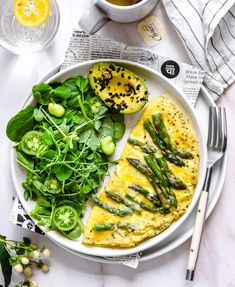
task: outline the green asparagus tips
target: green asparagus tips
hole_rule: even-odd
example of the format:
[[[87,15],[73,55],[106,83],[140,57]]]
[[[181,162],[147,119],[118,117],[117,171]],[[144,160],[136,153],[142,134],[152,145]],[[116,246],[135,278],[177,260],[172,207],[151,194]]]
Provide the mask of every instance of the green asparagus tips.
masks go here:
[[[128,143],[133,144],[131,145],[137,146],[144,152],[148,154],[151,154],[156,152],[156,148],[153,146],[146,144],[142,143],[134,138],[133,137],[129,137],[128,139]]]
[[[137,225],[128,223],[122,222],[115,224],[110,223],[104,224],[95,224],[95,230],[98,231],[105,231],[110,230],[121,229],[126,230],[131,232],[132,231],[136,230],[136,226]]]
[[[170,151],[168,150],[166,150],[162,152],[166,159],[171,162],[178,166],[182,167],[186,165],[185,164],[180,158],[180,157],[175,154],[174,154]]]
[[[147,131],[151,137],[154,143],[160,150],[164,150],[165,149],[164,145],[155,131],[153,126],[151,122],[148,120],[149,121],[145,121],[144,126]]]
[[[162,204],[161,203],[156,195],[152,193],[148,190],[144,188],[139,185],[135,184],[132,185],[127,188],[129,188],[141,194],[147,199],[152,202],[155,206],[158,205],[158,206]]]
[[[162,172],[166,177],[170,185],[176,189],[178,189],[185,190],[187,187],[178,177],[174,176],[174,175],[169,168],[167,163],[163,157],[158,157],[157,156],[156,161]]]
[[[158,113],[153,115],[153,122],[156,129],[158,133],[159,137],[165,144],[166,148],[170,150],[175,154],[184,159],[192,159],[193,157],[193,155],[189,152],[183,149],[181,149],[175,146],[172,142],[165,126],[163,118],[161,114]]]
[[[124,217],[132,214],[132,212],[129,208],[125,209],[120,209],[112,206],[104,202],[97,197],[98,196],[92,195],[91,198],[94,203],[98,206],[111,213],[121,217]]]
[[[141,208],[150,212],[155,213],[168,213],[169,211],[165,208],[152,206],[145,203],[135,198],[136,197],[129,193],[127,193],[126,196],[127,198],[135,203],[140,205]]]
[[[184,159],[192,159],[194,158],[193,154],[186,150],[174,147],[173,150],[174,153],[180,157]]]
[[[146,161],[151,170],[152,170],[157,177],[161,184],[161,187],[160,187],[165,194],[168,198],[172,206],[177,207],[177,201],[176,197],[174,193],[171,189],[168,183],[165,179],[161,171],[155,162],[153,157],[150,155],[146,155],[145,158]],[[165,197],[163,200],[165,201]],[[159,196],[160,198],[160,195]]]
[[[167,158],[166,159],[175,164],[178,166],[184,166],[185,164],[180,158],[171,151],[165,148],[167,147],[164,146],[164,142],[160,139],[151,122],[149,120],[144,123],[144,126],[147,131],[151,137],[155,145],[161,150],[163,155]]]
[[[150,169],[149,169],[147,165],[143,163],[139,160],[134,158],[126,158],[131,165],[133,166],[147,177],[153,178],[154,176],[154,175]]]
[[[116,192],[106,191],[105,190],[106,195],[113,200],[118,203],[123,204],[135,212],[139,214],[141,213],[141,210],[139,206],[132,203],[122,198],[120,194]]]
[[[154,174],[149,168],[149,167],[140,161],[141,160],[131,158],[127,158],[127,159],[133,166],[147,177],[149,181],[152,185],[160,200],[164,208],[169,208],[170,206],[170,205],[159,183],[159,181]]]
[[[172,143],[167,131],[167,130],[162,117],[161,114],[158,113],[153,115],[153,122],[156,129],[158,133],[160,138],[166,145],[171,151],[172,148]]]

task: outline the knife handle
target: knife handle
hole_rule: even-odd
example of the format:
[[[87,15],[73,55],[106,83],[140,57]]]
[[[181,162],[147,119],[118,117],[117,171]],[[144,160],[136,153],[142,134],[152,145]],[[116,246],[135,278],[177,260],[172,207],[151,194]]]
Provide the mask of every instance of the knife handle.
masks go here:
[[[203,190],[200,197],[198,206],[197,211],[196,217],[193,234],[191,243],[189,256],[187,269],[186,278],[188,280],[193,281],[194,273],[197,261],[200,245],[204,222],[205,222],[205,218],[206,210],[208,199],[208,194],[209,194],[207,190]]]

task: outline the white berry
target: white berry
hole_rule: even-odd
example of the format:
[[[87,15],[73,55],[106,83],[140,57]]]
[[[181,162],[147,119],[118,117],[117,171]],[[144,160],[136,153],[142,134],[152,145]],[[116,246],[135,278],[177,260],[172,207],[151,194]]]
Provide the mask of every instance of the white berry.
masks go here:
[[[39,258],[40,257],[40,253],[36,250],[32,252],[31,255],[33,258]]]
[[[20,264],[16,264],[14,267],[15,271],[19,273],[22,273],[23,271],[23,266]]]
[[[25,265],[28,265],[29,263],[29,259],[27,257],[23,257],[21,260],[21,263]]]
[[[47,249],[44,249],[42,253],[43,253],[44,256],[48,257],[52,256],[52,254],[50,250],[46,248]]]

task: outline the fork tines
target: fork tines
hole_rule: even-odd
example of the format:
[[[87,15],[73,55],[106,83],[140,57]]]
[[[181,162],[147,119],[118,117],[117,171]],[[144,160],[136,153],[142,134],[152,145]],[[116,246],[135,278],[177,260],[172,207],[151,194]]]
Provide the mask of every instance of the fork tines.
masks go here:
[[[215,150],[222,151],[224,152],[226,150],[227,142],[227,126],[226,115],[226,111],[224,107],[210,107],[209,116],[209,123],[208,140],[207,145]]]

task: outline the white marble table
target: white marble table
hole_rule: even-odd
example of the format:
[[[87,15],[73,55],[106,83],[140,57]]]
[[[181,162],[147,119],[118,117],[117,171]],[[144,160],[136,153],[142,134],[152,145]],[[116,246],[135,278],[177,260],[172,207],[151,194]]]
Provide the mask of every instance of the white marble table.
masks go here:
[[[58,0],[62,14],[60,28],[55,40],[50,48],[38,54],[18,57],[0,48],[0,113],[1,117],[0,126],[0,141],[1,145],[0,154],[0,177],[1,189],[0,212],[0,234],[4,234],[8,237],[20,239],[24,236],[29,236],[37,242],[49,246],[53,252],[50,272],[46,275],[38,271],[33,277],[41,287],[94,286],[110,286],[115,287],[124,286],[142,286],[146,283],[149,287],[156,286],[162,287],[175,286],[230,287],[235,286],[235,250],[234,246],[235,234],[234,221],[235,199],[235,169],[231,159],[235,159],[235,148],[233,142],[235,135],[234,123],[235,119],[235,84],[226,92],[218,103],[227,107],[228,117],[229,138],[228,147],[228,156],[229,160],[227,177],[220,200],[206,224],[196,276],[194,284],[184,281],[190,240],[186,242],[172,252],[158,258],[140,264],[137,270],[120,265],[109,265],[92,262],[82,259],[63,250],[45,238],[24,230],[9,223],[8,219],[15,193],[10,173],[9,158],[9,152],[10,144],[5,134],[5,127],[9,118],[18,111],[19,107],[30,91],[32,85],[36,82],[52,67],[62,62],[72,30],[79,18],[86,10],[93,1],[77,0]],[[160,18],[166,29],[166,39],[153,49],[158,52],[173,57],[178,60],[191,63],[175,32],[170,25],[161,4],[152,12]],[[98,33],[132,45],[145,46],[136,31],[136,24],[120,24],[110,22]],[[13,281],[17,281],[20,277],[13,275]]]

